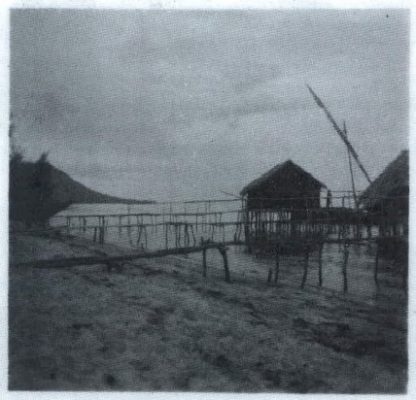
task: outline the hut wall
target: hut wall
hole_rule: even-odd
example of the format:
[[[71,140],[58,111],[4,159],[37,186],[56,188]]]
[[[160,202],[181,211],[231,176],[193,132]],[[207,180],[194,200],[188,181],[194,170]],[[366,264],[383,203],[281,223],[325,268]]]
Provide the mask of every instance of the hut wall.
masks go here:
[[[313,181],[307,176],[301,174],[294,170],[288,170],[283,174],[272,177],[255,189],[248,192],[247,197],[247,207],[252,210],[255,209],[276,209],[280,208],[291,209],[297,209],[301,210],[315,208],[320,208],[320,195],[321,189],[320,185]]]

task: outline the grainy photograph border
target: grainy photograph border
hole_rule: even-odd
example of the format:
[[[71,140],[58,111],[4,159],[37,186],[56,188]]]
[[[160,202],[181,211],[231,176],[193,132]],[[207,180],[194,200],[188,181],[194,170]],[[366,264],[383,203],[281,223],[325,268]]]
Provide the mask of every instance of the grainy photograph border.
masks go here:
[[[152,9],[305,9],[383,8],[403,8],[411,10],[410,54],[410,84],[409,139],[410,161],[410,196],[409,233],[409,267],[416,260],[416,250],[414,244],[416,240],[414,222],[416,217],[414,192],[415,188],[414,178],[416,171],[414,156],[416,145],[416,59],[416,7],[409,1],[282,1],[207,1],[202,0],[192,1],[188,0],[180,1],[120,1],[32,1],[6,2],[0,6],[0,128],[0,154],[3,164],[0,174],[3,189],[0,193],[3,206],[0,210],[0,234],[3,258],[1,262],[0,283],[2,290],[0,294],[0,368],[2,375],[0,390],[2,398],[13,399],[39,398],[46,399],[59,399],[126,398],[143,399],[152,398],[156,399],[163,398],[205,398],[209,397],[220,398],[249,398],[268,399],[275,398],[276,394],[258,394],[186,393],[104,392],[11,392],[7,390],[8,350],[8,247],[8,168],[9,146],[8,138],[9,120],[9,42],[9,8],[57,8]],[[416,272],[409,268],[408,337],[408,370],[409,377],[407,394],[397,396],[401,398],[411,398],[416,392],[415,358],[416,345],[415,322],[416,302],[414,292],[416,285]],[[339,398],[374,398],[374,395],[304,395],[279,393],[278,398],[307,398],[317,399],[335,396]]]

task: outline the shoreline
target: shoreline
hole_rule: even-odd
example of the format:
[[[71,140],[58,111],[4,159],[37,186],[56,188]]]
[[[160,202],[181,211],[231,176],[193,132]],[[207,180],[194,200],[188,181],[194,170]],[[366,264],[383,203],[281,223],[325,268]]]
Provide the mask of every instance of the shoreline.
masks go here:
[[[9,300],[9,338],[10,374],[9,389],[14,390],[86,390],[215,391],[313,393],[403,393],[406,387],[407,373],[407,326],[405,297],[393,302],[382,301],[372,304],[358,300],[353,296],[308,286],[303,291],[284,279],[276,287],[267,285],[262,274],[245,277],[237,270],[232,271],[233,284],[224,283],[222,266],[210,255],[207,279],[201,277],[201,265],[196,258],[175,256],[126,264],[121,273],[110,272],[102,265],[76,267],[69,269],[48,269],[22,268],[10,269]],[[126,252],[114,245],[95,245],[82,239],[14,235],[11,239],[11,257],[20,260],[43,256],[88,255],[98,251],[113,255]]]

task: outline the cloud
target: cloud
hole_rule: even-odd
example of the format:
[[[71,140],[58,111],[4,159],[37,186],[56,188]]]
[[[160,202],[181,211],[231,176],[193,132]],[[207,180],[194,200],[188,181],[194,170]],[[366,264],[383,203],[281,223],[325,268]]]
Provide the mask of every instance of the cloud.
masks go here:
[[[246,183],[277,163],[291,157],[332,188],[339,189],[350,187],[344,158],[345,148],[305,88],[305,83],[311,84],[328,106],[338,121],[347,120],[351,140],[373,177],[407,144],[409,19],[406,10],[328,11],[136,11],[13,10],[12,14],[11,47],[11,107],[16,120],[16,135],[28,158],[34,158],[47,148],[53,162],[92,187],[117,195],[134,195],[146,189],[154,198],[207,196],[218,191],[218,187],[238,191]],[[358,185],[365,185],[365,181],[358,177]]]

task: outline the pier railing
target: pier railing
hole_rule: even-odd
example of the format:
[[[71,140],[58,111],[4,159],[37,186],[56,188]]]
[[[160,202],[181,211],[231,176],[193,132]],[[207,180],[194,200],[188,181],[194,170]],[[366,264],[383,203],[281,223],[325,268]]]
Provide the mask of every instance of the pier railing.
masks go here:
[[[308,278],[309,257],[312,252],[318,253],[319,267],[319,286],[322,286],[322,250],[325,243],[338,243],[343,256],[343,269],[344,291],[348,291],[347,270],[349,246],[355,243],[366,243],[377,244],[374,265],[374,278],[377,283],[380,250],[392,245],[404,252],[406,251],[408,232],[408,222],[406,210],[395,209],[393,200],[398,198],[377,198],[379,207],[371,209],[358,208],[352,201],[353,195],[332,196],[340,199],[341,204],[354,204],[354,207],[335,206],[308,208],[296,208],[290,207],[277,209],[249,208],[243,199],[198,200],[183,202],[158,203],[163,209],[158,211],[141,210],[124,213],[88,213],[78,214],[66,212],[52,217],[49,227],[44,227],[42,231],[57,230],[64,234],[87,237],[101,246],[108,242],[117,244],[120,239],[126,240],[131,251],[129,255],[113,257],[79,257],[63,260],[39,260],[29,265],[42,266],[68,266],[101,263],[106,264],[110,268],[136,259],[203,252],[203,274],[206,274],[206,250],[217,249],[223,257],[226,282],[230,281],[227,256],[227,245],[244,245],[249,252],[268,252],[273,254],[276,261],[275,268],[269,270],[267,281],[277,283],[281,257],[289,251],[293,251],[304,257],[304,269],[301,285],[303,289]],[[25,230],[28,233],[42,232],[39,228]]]
[[[145,249],[149,247],[156,249],[164,249],[197,246],[202,238],[214,242],[227,242],[246,243],[248,247],[259,244],[272,244],[280,240],[315,240],[371,239],[375,237],[406,237],[408,232],[407,213],[393,212],[390,207],[387,213],[382,204],[377,210],[367,210],[356,207],[342,207],[295,208],[289,207],[277,209],[265,208],[248,208],[243,199],[219,199],[215,200],[198,200],[183,202],[160,203],[156,205],[165,208],[157,212],[146,211],[122,213],[106,213],[75,214],[65,213],[54,216],[50,222],[52,226],[69,234],[86,234],[95,242],[105,244],[108,232],[112,230],[112,240],[117,233],[126,236],[131,246]],[[341,199],[341,204],[351,204],[353,195],[331,196]],[[294,198],[284,197],[285,201],[303,199],[307,203],[308,197]],[[235,206],[225,209],[221,205],[230,203]],[[192,211],[189,206],[195,206]],[[390,198],[383,198],[387,202]]]

